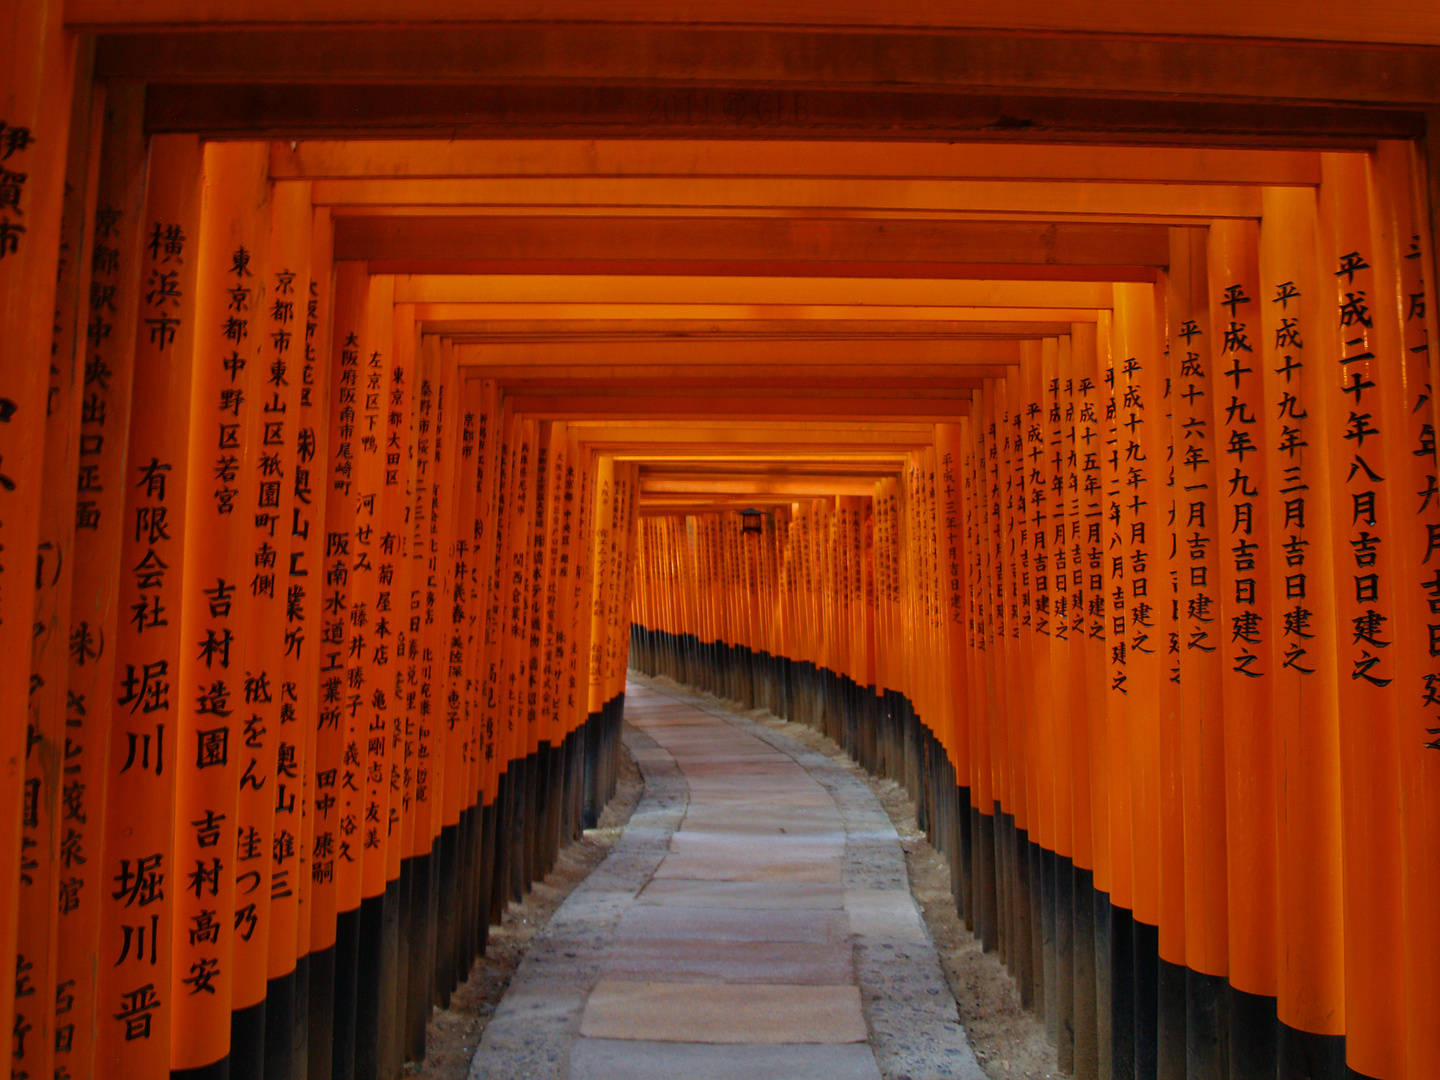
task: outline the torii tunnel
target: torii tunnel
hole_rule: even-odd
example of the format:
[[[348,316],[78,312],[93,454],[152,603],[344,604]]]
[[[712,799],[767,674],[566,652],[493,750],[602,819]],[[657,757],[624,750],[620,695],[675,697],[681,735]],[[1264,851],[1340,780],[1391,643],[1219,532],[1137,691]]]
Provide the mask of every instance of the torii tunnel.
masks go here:
[[[1011,3],[499,0],[5,0],[0,5],[0,656],[0,951],[0,1028],[11,1034],[12,1080],[389,1080],[425,1054],[426,1019],[467,975],[492,926],[603,809],[615,790],[628,668],[820,727],[866,768],[902,783],[948,869],[956,908],[1050,1030],[1062,1070],[1085,1080],[1427,1080],[1440,1069],[1440,493],[1435,436],[1435,216],[1440,197],[1440,8],[1426,2]]]

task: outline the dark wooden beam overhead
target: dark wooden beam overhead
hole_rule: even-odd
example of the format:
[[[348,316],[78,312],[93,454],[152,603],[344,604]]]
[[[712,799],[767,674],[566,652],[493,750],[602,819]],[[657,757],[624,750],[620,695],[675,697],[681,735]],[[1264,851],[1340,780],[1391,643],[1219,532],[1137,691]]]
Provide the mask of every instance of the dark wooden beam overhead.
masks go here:
[[[1015,33],[1006,31],[584,24],[556,22],[523,24],[247,27],[235,25],[101,35],[96,58],[97,75],[174,82],[334,83],[341,97],[306,97],[296,104],[329,107],[361,100],[337,84],[467,82],[460,96],[444,99],[455,119],[465,119],[464,98],[473,101],[470,124],[498,123],[501,104],[515,109],[511,124],[589,120],[591,128],[605,123],[751,134],[768,126],[822,129],[843,120],[859,127],[877,127],[886,114],[901,124],[976,127],[984,109],[956,112],[943,97],[926,108],[902,97],[869,114],[845,97],[786,98],[781,89],[887,89],[1112,96],[1151,95],[1174,101],[1192,100],[1424,105],[1440,101],[1440,48],[1266,39]],[[373,113],[394,122],[417,107],[413,87],[398,87],[393,109]],[[548,93],[526,96],[507,84],[550,84]],[[1148,116],[1142,109],[1133,117],[1115,116],[1122,129]],[[365,115],[349,114],[342,126],[353,131]],[[264,99],[277,109],[294,87],[280,86],[281,100]],[[254,100],[246,111],[253,124],[263,111]]]
[[[741,342],[748,340],[971,340],[1045,337],[1071,334],[1073,324],[1066,322],[1016,321],[980,321],[876,319],[713,319],[506,319],[424,320],[423,330],[463,343],[522,341],[588,341],[716,339]]]
[[[669,137],[906,140],[1057,139],[1207,144],[1252,143],[1280,146],[1363,147],[1376,138],[1412,138],[1424,133],[1424,113],[1410,109],[1240,101],[1160,100],[1084,96],[800,88],[739,89],[685,85],[657,86],[417,83],[381,83],[154,82],[147,95],[146,126],[151,133],[194,132],[216,137],[273,138],[432,135],[441,130],[456,137],[519,136],[562,138]]]
[[[617,371],[637,365],[673,367],[678,370],[700,366],[714,367],[740,364],[790,368],[808,365],[818,373],[836,365],[867,365],[877,375],[890,366],[946,365],[957,375],[970,369],[1020,363],[1020,346],[1017,340],[924,340],[862,339],[858,340],[754,339],[741,342],[713,338],[606,341],[468,342],[458,345],[457,359],[464,365],[525,367],[542,376],[549,367],[599,367]]]
[[[434,260],[419,258],[369,260],[368,266],[372,274],[564,274],[682,276],[774,277],[779,276],[949,279],[954,280],[999,278],[1017,280],[1154,282],[1155,267],[1127,265],[1102,266],[1069,264],[953,263],[773,261],[734,261],[682,259],[511,260],[499,259]]]
[[[516,369],[466,369],[466,374],[495,379],[503,391],[520,394],[562,393],[566,394],[589,393],[634,396],[652,396],[676,393],[689,394],[715,392],[728,396],[749,392],[770,393],[804,393],[867,392],[891,397],[936,392],[955,394],[982,389],[986,378],[1004,377],[1007,373],[1003,367],[987,368],[961,376],[937,366],[937,372],[928,376],[890,376],[883,371],[868,377],[848,371],[838,377],[826,372],[795,373],[795,369],[782,369],[779,375],[754,374],[752,369],[731,375],[654,374],[652,367],[619,371],[602,380],[583,373],[583,369],[569,369],[560,377],[533,377]]]
[[[950,421],[970,413],[970,397],[930,395],[914,398],[855,395],[818,397],[808,394],[693,394],[675,392],[653,395],[588,395],[582,394],[506,395],[505,401],[517,414],[532,418],[583,422],[594,419],[745,422],[779,420],[895,420],[930,423]]]
[[[559,394],[567,396],[590,395],[605,397],[646,398],[716,394],[723,397],[755,395],[802,396],[814,399],[844,398],[911,399],[933,394],[937,397],[969,398],[974,390],[983,388],[984,377],[939,376],[935,377],[887,377],[882,371],[872,379],[852,377],[832,379],[813,372],[809,376],[786,374],[771,378],[733,377],[692,377],[673,375],[655,379],[631,375],[623,371],[603,378],[580,376],[564,378],[494,376],[501,389],[507,393],[528,395]],[[1004,371],[990,377],[1004,377]]]
[[[1149,280],[1170,258],[1165,226],[1033,221],[957,221],[837,218],[468,215],[458,216],[339,216],[335,223],[335,258],[370,261],[373,273],[682,273],[872,277],[1071,277],[1095,280]]]
[[[796,476],[823,476],[863,477],[875,479],[896,475],[901,462],[851,461],[812,461],[787,460],[779,462],[729,460],[725,461],[698,461],[646,462],[639,465],[640,478],[655,480],[690,480],[709,477],[781,479]]]
[[[390,178],[631,178],[784,179],[846,178],[923,180],[1074,181],[1097,183],[1212,185],[1317,185],[1321,178],[1321,160],[1315,151],[1225,147],[1138,147],[1117,145],[937,142],[791,141],[779,139],[547,140],[515,139],[456,140],[449,138],[395,140],[367,139],[278,141],[271,144],[271,177],[278,179],[332,180]]]

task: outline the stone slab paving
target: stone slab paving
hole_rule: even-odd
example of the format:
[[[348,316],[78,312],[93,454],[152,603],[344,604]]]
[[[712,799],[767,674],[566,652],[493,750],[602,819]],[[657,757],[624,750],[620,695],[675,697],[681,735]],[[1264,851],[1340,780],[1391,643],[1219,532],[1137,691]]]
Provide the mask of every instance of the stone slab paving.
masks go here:
[[[648,682],[627,686],[625,744],[638,762],[646,787],[628,826],[606,860],[566,899],[532,946],[493,1016],[472,1063],[470,1080],[772,1080],[984,1080],[958,1018],[929,936],[912,896],[898,835],[870,789],[840,765],[734,711]]]
[[[873,1054],[865,1044],[816,1044],[722,1045],[695,1043],[627,1041],[583,1038],[577,1041],[571,1059],[570,1080],[795,1080],[799,1078],[822,1077],[826,1080],[876,1080],[878,1073]]]

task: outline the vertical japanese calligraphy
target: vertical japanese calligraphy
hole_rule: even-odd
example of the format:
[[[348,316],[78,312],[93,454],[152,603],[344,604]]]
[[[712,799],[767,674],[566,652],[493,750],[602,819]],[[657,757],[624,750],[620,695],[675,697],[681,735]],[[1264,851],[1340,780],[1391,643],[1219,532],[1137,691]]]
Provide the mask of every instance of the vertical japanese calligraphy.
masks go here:
[[[94,900],[101,905],[96,996],[97,1060],[140,1072],[166,1067],[171,1059],[173,916],[178,894],[172,847],[182,698],[178,673],[184,654],[181,614],[190,479],[188,444],[197,324],[198,238],[200,231],[201,150],[194,138],[164,137],[151,141],[149,187],[138,235],[138,315],[133,322],[134,375],[123,483],[118,600],[107,701],[95,714],[111,721],[103,801],[103,857]],[[93,386],[82,407],[82,431],[86,411],[123,437],[123,404]],[[135,957],[142,928],[150,942],[142,956]],[[72,706],[73,718],[89,723],[88,698],[84,717]]]
[[[261,408],[259,348],[262,331],[255,311],[263,295],[264,248],[270,222],[257,211],[267,205],[268,185],[264,154],[240,144],[210,144],[204,149],[205,193],[195,257],[197,263],[195,351],[184,542],[187,568],[178,609],[181,651],[174,681],[176,790],[175,863],[169,880],[175,895],[172,1054],[175,1067],[196,1067],[227,1058],[231,1049],[230,1018],[237,967],[235,942],[249,924],[235,925],[238,875],[252,871],[254,835],[240,827],[240,777],[248,762],[246,740],[254,741],[255,725],[246,722],[264,684],[245,674],[253,559],[242,528],[256,500],[252,431]],[[248,877],[240,889],[254,891]]]

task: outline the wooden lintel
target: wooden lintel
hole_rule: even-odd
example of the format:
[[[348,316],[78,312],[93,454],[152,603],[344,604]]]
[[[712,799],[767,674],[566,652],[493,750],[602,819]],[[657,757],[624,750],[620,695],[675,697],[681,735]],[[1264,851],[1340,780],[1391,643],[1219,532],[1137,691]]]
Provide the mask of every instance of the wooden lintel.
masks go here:
[[[395,303],[499,303],[716,304],[861,307],[886,306],[1009,309],[1091,309],[1112,307],[1113,293],[1106,282],[855,278],[733,277],[606,275],[539,275],[455,276],[415,275],[395,278]]]
[[[565,264],[578,265],[572,272],[692,273],[818,276],[1013,277],[1010,268],[1026,267],[1059,278],[1087,268],[1112,275],[1150,273],[1169,262],[1168,230],[1163,226],[1035,221],[872,220],[843,217],[557,217],[535,215],[343,217],[335,222],[335,259],[370,260],[373,272],[427,272],[399,267],[400,262],[433,264],[432,273],[566,273]],[[539,262],[550,268],[526,271],[524,265]],[[464,269],[439,269],[444,264],[462,264]],[[629,270],[605,270],[613,264]]]
[[[1066,144],[799,142],[783,140],[568,140],[564,139],[392,140],[355,138],[272,142],[270,172],[274,179],[313,179],[568,176],[654,177],[658,176],[825,177],[1154,182],[1288,186],[1320,183],[1320,158],[1313,152],[1242,148],[1095,146]]]
[[[740,89],[686,85],[654,86],[425,83],[338,83],[155,82],[146,97],[146,128],[152,134],[197,132],[210,137],[286,139],[353,136],[357,126],[387,138],[452,132],[458,138],[515,137],[526,133],[560,138],[675,137],[757,137],[919,140],[966,139],[1157,142],[1205,145],[1244,143],[1298,147],[1361,147],[1378,138],[1411,138],[1423,133],[1423,113],[1415,109],[1221,100],[1156,99],[896,90]],[[1440,85],[1434,62],[1405,57],[1434,82],[1403,91],[1422,104]],[[691,115],[666,109],[666,100],[690,101],[696,100]],[[763,51],[753,40],[745,48]]]
[[[782,275],[887,278],[966,279],[997,277],[1012,280],[1032,280],[1150,282],[1156,281],[1156,267],[1140,265],[1087,265],[1060,263],[1011,263],[989,264],[962,263],[785,261],[781,259],[742,261],[698,260],[621,260],[433,260],[422,258],[370,260],[369,267],[374,274],[549,274],[746,276],[774,277]]]
[[[873,479],[896,475],[899,468],[899,459],[854,458],[808,459],[791,454],[784,459],[766,458],[738,459],[732,456],[723,458],[698,460],[692,458],[644,461],[638,465],[641,479],[666,480],[691,480],[710,477],[772,479],[800,476],[833,477],[868,477]]]
[[[711,395],[689,396],[512,395],[506,399],[516,414],[537,419],[588,420],[601,417],[611,419],[658,418],[669,420],[752,420],[779,418],[822,419],[874,418],[942,423],[969,414],[970,399],[933,397],[922,398],[777,396],[731,396]]]
[[[315,204],[334,207],[338,230],[346,228],[345,216],[381,219],[360,227],[376,234],[376,242],[409,229],[426,240],[436,235],[423,221],[409,222],[408,218],[443,217],[602,218],[597,226],[575,221],[575,229],[626,230],[633,217],[639,239],[649,230],[690,229],[711,246],[727,239],[704,233],[711,219],[742,218],[736,237],[743,240],[745,231],[793,227],[795,238],[766,237],[790,251],[812,234],[847,227],[825,223],[845,219],[893,231],[930,222],[953,226],[1067,224],[1109,227],[1124,221],[1207,224],[1212,218],[1260,217],[1261,194],[1255,185],[1204,183],[907,178],[787,177],[468,177],[464,175],[440,178],[361,178],[313,181],[310,193]],[[525,238],[528,222],[456,223],[456,229],[494,230],[506,244]],[[943,241],[928,248],[929,258],[951,262]],[[493,253],[479,246],[459,251],[467,259],[489,258]],[[971,257],[982,262],[1007,260],[978,252]],[[782,219],[778,226],[754,220],[768,217]],[[660,253],[671,260],[681,256],[662,247]],[[476,244],[486,243],[490,233],[479,232]],[[815,226],[801,225],[799,218],[814,218]],[[881,243],[871,236],[866,248]],[[998,236],[990,241],[1005,250]]]
[[[439,320],[420,314],[433,309],[428,305],[417,305],[417,322],[425,334],[436,334],[458,344],[507,341],[572,340],[674,340],[718,337],[739,342],[750,338],[821,339],[860,338],[942,339],[1027,338],[1070,334],[1071,323],[1063,321],[954,321],[858,318],[827,320],[803,317],[759,319],[463,319]]]
[[[688,404],[695,398],[723,401],[764,397],[785,400],[800,398],[809,403],[836,402],[880,402],[970,400],[975,389],[967,385],[941,385],[931,380],[907,380],[919,385],[894,387],[885,380],[847,380],[848,385],[838,385],[818,372],[809,379],[793,379],[773,382],[741,380],[676,380],[661,386],[634,379],[547,380],[549,386],[535,387],[523,381],[518,385],[497,379],[498,386],[508,400],[563,398],[593,400],[601,411],[633,402],[646,411],[659,402],[681,401]]]
[[[953,365],[957,372],[969,365],[1012,365],[1020,362],[1019,342],[1005,339],[967,340],[926,339],[915,341],[887,339],[816,340],[758,339],[732,341],[711,339],[625,341],[554,341],[466,344],[458,347],[458,361],[464,365],[531,367],[537,376],[551,366],[624,368],[634,365],[657,365],[683,367],[737,364],[762,365],[795,365],[870,364],[877,368],[891,363]]]
[[[665,495],[757,495],[762,494],[801,497],[832,495],[865,495],[873,493],[874,477],[807,476],[787,479],[769,479],[705,478],[689,480],[641,478],[640,491],[642,498]]]
[[[875,365],[831,365],[804,370],[791,367],[776,371],[761,365],[747,365],[739,369],[718,365],[695,377],[683,370],[650,367],[617,369],[598,379],[594,368],[568,368],[556,377],[533,377],[533,368],[466,369],[466,374],[493,379],[504,392],[515,394],[602,392],[630,394],[691,393],[703,391],[738,392],[814,392],[821,387],[828,391],[869,391],[879,393],[955,392],[981,390],[986,379],[1003,378],[1011,370],[1001,365],[966,366],[964,376],[957,376],[952,368],[935,365],[930,375],[891,375],[889,366],[878,370]]]
[[[774,508],[792,505],[797,502],[812,502],[814,498],[800,499],[787,496],[756,495],[751,497],[713,498],[703,498],[692,500],[673,499],[665,497],[653,500],[643,496],[638,500],[638,511],[641,517],[681,517],[713,513],[728,513],[752,506]]]
[[[767,458],[788,452],[808,457],[860,452],[887,454],[932,446],[935,438],[932,423],[897,422],[839,423],[798,423],[775,419],[762,423],[732,423],[707,419],[689,422],[668,418],[662,421],[607,421],[591,418],[573,420],[569,425],[583,444],[635,460],[659,456],[668,460],[684,455],[739,455],[745,453]]]
[[[445,26],[397,25],[393,6],[376,26],[244,27],[268,6],[276,23],[319,22],[314,3],[269,0],[242,5],[248,16],[199,28],[101,35],[95,64],[101,77],[274,82],[403,83],[384,116],[413,115],[419,103],[413,83],[458,80],[491,85],[464,88],[471,110],[451,106],[451,120],[547,121],[550,127],[586,119],[624,129],[752,138],[764,131],[788,130],[841,135],[846,120],[883,138],[882,115],[898,128],[908,119],[938,129],[978,119],[974,113],[938,108],[896,110],[894,102],[836,108],[835,88],[849,85],[1054,93],[1057,105],[1082,94],[1159,95],[1174,99],[1347,102],[1434,102],[1440,93],[1440,55],[1422,46],[1309,43],[1293,40],[1315,19],[1287,7],[1282,29],[1263,33],[1269,40],[1244,40],[1236,29],[1252,21],[1258,5],[1231,0],[1242,9],[1214,39],[1014,34],[1013,4],[993,9],[1002,27],[990,32],[973,28],[984,6],[966,5],[963,29],[912,28],[897,29],[894,5],[854,4],[843,28],[761,26],[787,5],[761,4],[767,16],[747,21],[729,5],[708,27],[655,25],[676,12],[673,3],[652,10],[642,26],[596,24],[594,3],[584,4],[583,24],[554,21],[454,24],[479,17],[472,3],[452,13]],[[139,7],[129,0],[68,0],[72,26],[211,20],[217,7],[186,0],[157,0]],[[306,95],[292,104],[282,93],[261,98],[227,95],[245,123],[271,110],[321,105],[333,111],[346,96]],[[1335,0],[1324,0],[1336,10],[1333,36],[1342,43],[1362,36],[1375,17]],[[1424,5],[1409,5],[1393,41],[1424,42]],[[1223,5],[1164,6],[1158,32],[1173,36],[1175,16]],[[1025,134],[1022,111],[993,114],[988,122]],[[1146,6],[1123,5],[1116,28],[1133,29]],[[1107,124],[1133,128],[1141,118],[1114,112]],[[811,90],[803,104],[787,101],[784,88]],[[527,80],[555,82],[540,94],[525,94]],[[1223,113],[1206,125],[1187,125],[1197,130],[1224,130]],[[330,0],[354,21],[352,0]],[[810,5],[811,17],[844,5]],[[641,79],[650,85],[631,88],[613,84]],[[504,18],[525,19],[507,2]],[[1067,12],[1103,9],[1064,3]],[[863,21],[890,25],[870,30],[855,27]],[[171,93],[166,111],[184,101]],[[384,93],[366,99],[383,106]]]
[[[492,324],[545,321],[561,336],[573,325],[608,333],[603,323],[623,331],[647,322],[659,328],[684,322],[739,326],[742,332],[760,322],[782,323],[803,336],[813,326],[826,333],[842,333],[852,325],[858,332],[887,331],[880,324],[909,324],[912,331],[924,323],[938,335],[970,336],[970,328],[1004,323],[1013,328],[1023,323],[1055,324],[1095,323],[1097,309],[1084,307],[1024,306],[991,307],[978,305],[929,304],[708,302],[701,299],[688,302],[636,301],[501,301],[415,302],[415,319],[427,332],[484,335]],[[1016,336],[1008,331],[994,331],[992,336]],[[527,330],[522,336],[533,340],[537,336]]]
[[[819,469],[833,471],[849,468],[860,470],[873,468],[887,475],[894,474],[904,463],[904,450],[846,448],[822,453],[802,447],[775,449],[729,446],[708,448],[691,446],[681,450],[659,452],[646,448],[613,453],[616,459],[637,463],[641,471],[731,468],[742,471],[776,470],[785,474],[791,470]]]

